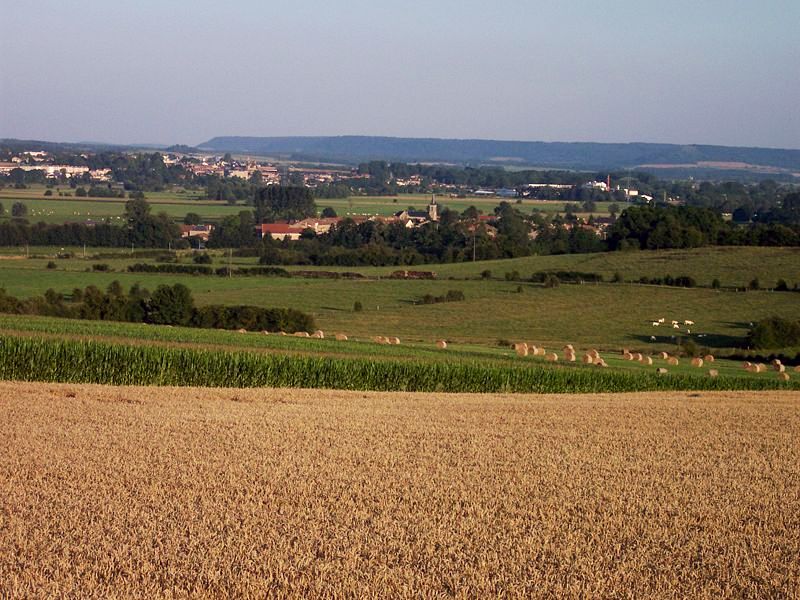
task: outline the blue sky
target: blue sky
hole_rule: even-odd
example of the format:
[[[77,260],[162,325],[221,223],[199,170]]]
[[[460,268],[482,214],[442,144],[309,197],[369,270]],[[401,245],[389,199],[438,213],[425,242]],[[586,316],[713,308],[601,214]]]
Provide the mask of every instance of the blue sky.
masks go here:
[[[0,136],[68,141],[89,140],[125,143],[198,143],[217,135],[335,135],[346,134],[567,141],[639,141],[767,146],[800,148],[800,2],[787,0],[741,1],[520,1],[320,1],[266,2],[246,1],[102,2],[94,0],[15,2],[5,0],[0,21]]]

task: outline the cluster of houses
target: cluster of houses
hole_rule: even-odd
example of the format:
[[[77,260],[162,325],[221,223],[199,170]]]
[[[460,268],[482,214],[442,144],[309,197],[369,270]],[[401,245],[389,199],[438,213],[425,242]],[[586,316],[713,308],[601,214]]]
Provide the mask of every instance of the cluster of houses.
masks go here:
[[[299,240],[304,233],[312,232],[315,236],[328,233],[332,227],[346,219],[342,217],[312,217],[301,220],[293,221],[281,221],[256,225],[256,232],[260,239],[268,238],[294,241]],[[368,221],[387,223],[398,223],[407,228],[414,228],[439,220],[439,206],[433,197],[425,210],[408,209],[397,212],[390,216],[370,215],[355,215],[346,217],[358,224]],[[562,224],[561,227],[570,230],[578,228],[604,239],[615,220],[611,217],[594,217],[590,222],[581,218]],[[203,224],[201,225],[182,225],[181,229],[183,238],[196,240],[203,243],[207,242],[214,228],[214,224]],[[482,229],[484,233],[490,237],[495,237],[497,232],[495,215],[481,215],[467,224],[467,231],[472,232]],[[536,239],[540,232],[533,227],[529,233],[530,239]]]
[[[316,236],[330,231],[331,227],[344,220],[340,217],[319,218],[315,217],[292,222],[265,223],[257,226],[257,232],[260,238],[270,237],[276,239],[299,240],[304,231],[312,230]],[[429,222],[435,222],[439,221],[438,204],[433,196],[425,211],[407,209],[396,213],[390,216],[354,216],[346,217],[357,223],[368,221],[376,221],[386,223],[400,223],[407,228],[415,228]]]
[[[107,182],[112,180],[112,169],[91,169],[86,166],[80,166],[50,163],[50,156],[47,152],[37,151],[27,151],[11,157],[9,161],[0,161],[0,175],[9,175],[13,171],[18,169],[26,172],[33,171],[42,171],[47,179],[56,179],[78,177],[88,173],[93,180]]]

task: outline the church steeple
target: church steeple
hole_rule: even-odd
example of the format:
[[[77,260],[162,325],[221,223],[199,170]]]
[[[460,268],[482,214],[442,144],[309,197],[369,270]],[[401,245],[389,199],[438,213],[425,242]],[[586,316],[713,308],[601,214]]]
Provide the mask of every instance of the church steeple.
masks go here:
[[[435,222],[439,220],[438,210],[438,206],[435,199],[435,194],[432,194],[430,203],[427,208],[428,213],[430,220]]]

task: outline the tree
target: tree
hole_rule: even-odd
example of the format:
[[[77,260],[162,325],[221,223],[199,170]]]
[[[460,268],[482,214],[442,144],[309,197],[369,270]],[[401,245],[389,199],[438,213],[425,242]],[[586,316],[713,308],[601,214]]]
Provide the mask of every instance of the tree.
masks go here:
[[[78,197],[86,197],[88,194],[87,190],[83,187],[78,187],[75,192],[75,196]]]
[[[180,283],[172,286],[164,285],[158,286],[150,298],[147,317],[148,322],[156,324],[181,325],[188,325],[194,313],[194,303],[189,289]]]
[[[338,216],[335,210],[331,207],[326,207],[322,210],[321,214],[321,218],[335,218]]]
[[[202,223],[202,218],[198,213],[190,212],[184,216],[183,223],[187,225],[198,225]]]
[[[296,186],[269,186],[259,190],[254,201],[256,223],[273,222],[278,219],[299,220],[309,217],[315,216],[317,212],[312,193],[308,188]]]
[[[20,202],[15,202],[12,207],[12,212],[11,210],[12,217],[17,218],[25,218],[28,213],[28,208],[24,203]]]

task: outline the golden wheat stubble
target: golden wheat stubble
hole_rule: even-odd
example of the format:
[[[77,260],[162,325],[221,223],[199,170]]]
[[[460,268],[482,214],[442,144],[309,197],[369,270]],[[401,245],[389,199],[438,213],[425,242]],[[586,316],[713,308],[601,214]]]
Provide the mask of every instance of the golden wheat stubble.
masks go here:
[[[270,595],[491,596],[604,596],[783,597],[797,594],[800,568],[800,393],[687,393],[563,396],[443,395],[339,392],[311,390],[216,390],[0,383],[0,595],[14,597],[57,595],[94,596]]]

